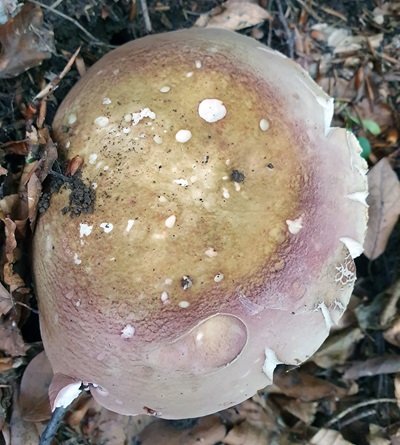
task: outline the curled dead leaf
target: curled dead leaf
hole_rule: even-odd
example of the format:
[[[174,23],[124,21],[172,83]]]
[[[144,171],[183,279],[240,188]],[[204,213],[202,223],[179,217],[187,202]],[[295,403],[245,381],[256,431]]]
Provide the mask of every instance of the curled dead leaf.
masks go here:
[[[10,422],[10,444],[37,445],[39,442],[39,435],[37,429],[33,423],[25,421],[21,415],[21,409],[18,398],[18,389],[16,386],[14,389],[14,397],[11,417]]]
[[[81,156],[77,155],[68,161],[68,164],[66,170],[66,175],[74,176],[76,173],[82,166],[84,162],[83,158]]]
[[[337,386],[325,380],[315,377],[312,375],[307,373],[302,369],[294,369],[287,372],[283,366],[278,366],[274,373],[274,383],[279,390],[279,392],[285,394],[286,396],[295,398],[305,402],[317,401],[324,398],[341,398],[348,394],[348,390]]]
[[[39,422],[47,420],[51,417],[50,403],[48,393],[49,388],[53,374],[51,366],[44,351],[34,357],[28,365],[23,375],[20,388],[19,402],[22,418],[27,421],[35,422]]]
[[[383,335],[386,341],[394,345],[395,346],[400,347],[400,318],[397,318],[391,327],[384,332]]]
[[[202,417],[192,426],[188,428],[178,428],[169,422],[162,420],[158,420],[147,426],[139,436],[140,445],[152,445],[156,444],[171,445],[195,445],[199,444],[210,445],[214,445],[219,442],[223,442],[226,435],[226,429],[218,415]]]
[[[1,149],[5,151],[7,154],[11,154],[22,155],[24,156],[28,154],[28,145],[27,140],[23,140],[19,141],[10,141],[1,145]]]
[[[240,423],[245,420],[251,424],[259,428],[265,428],[269,431],[277,431],[279,428],[277,424],[277,420],[278,414],[276,410],[276,406],[268,403],[267,399],[262,395],[257,393],[256,395],[238,405],[220,412],[220,415],[226,424],[233,424]]]
[[[269,442],[270,436],[269,432],[264,428],[258,428],[251,424],[246,421],[241,423],[234,426],[228,433],[222,442],[227,445],[242,445],[246,444],[259,445],[264,445]]]
[[[0,350],[6,354],[12,357],[22,356],[25,355],[27,348],[24,342],[19,329],[15,322],[10,319],[0,322]]]
[[[157,419],[147,415],[129,416],[121,415],[110,411],[100,406],[90,397],[83,396],[75,403],[74,408],[66,418],[66,422],[70,427],[75,428],[80,426],[84,436],[88,438],[89,443],[93,445],[100,445],[105,444],[110,445],[131,444],[135,444],[139,443],[137,437],[145,427]],[[81,416],[81,421],[78,420]]]
[[[13,307],[12,298],[10,293],[0,282],[0,315],[4,315],[8,313],[11,308]]]
[[[364,335],[359,328],[352,328],[354,329],[345,330],[329,336],[328,338],[311,360],[319,366],[326,369],[339,365],[343,365],[353,352],[358,341],[362,339]]]
[[[369,219],[368,226],[364,248],[364,253],[370,260],[374,260],[384,252],[390,235],[397,221],[400,214],[400,183],[387,158],[383,158],[368,172],[369,195],[367,202],[369,206]]]
[[[383,34],[377,34],[373,36],[352,35],[351,31],[347,28],[339,28],[329,25],[326,23],[319,23],[312,26],[311,37],[319,41],[323,41],[330,47],[333,49],[334,54],[352,53],[353,51],[357,51],[361,49],[363,45],[367,45],[369,39],[370,44],[374,49],[379,47],[383,39]]]
[[[352,443],[344,439],[340,432],[333,430],[326,429],[322,428],[311,439],[310,444],[313,445],[353,445]]]
[[[361,377],[372,376],[384,374],[389,374],[396,373],[400,372],[400,356],[396,355],[382,355],[367,360],[356,362],[351,366],[347,370],[343,376],[344,379],[357,379]]]
[[[44,146],[41,155],[41,161],[36,172],[37,176],[42,183],[46,178],[52,168],[54,163],[58,159],[58,154],[56,146],[52,140],[49,133],[48,128],[44,128],[39,131],[39,137],[40,143]]]
[[[396,401],[397,399],[397,405],[400,409],[400,374],[396,374],[396,375],[394,379],[394,384],[395,392],[394,390]]]
[[[39,201],[41,194],[42,189],[42,185],[39,179],[35,173],[31,175],[31,176],[28,182],[27,187],[28,212],[28,216],[32,230],[33,230],[35,225],[37,214],[37,210]]]
[[[318,408],[318,402],[302,402],[298,400],[294,399],[289,399],[285,405],[284,405],[283,409],[299,419],[307,425],[311,425],[314,421]]]
[[[260,24],[266,20],[271,20],[272,18],[269,12],[260,6],[251,1],[235,0],[228,0],[220,7],[215,8],[207,13],[201,15],[195,24],[195,26],[202,27],[214,27],[232,30],[238,30],[243,29]]]
[[[14,17],[7,21],[4,25],[0,25],[0,41],[2,48],[0,56],[0,78],[10,78],[18,75],[28,69],[39,64],[45,59],[49,58],[54,50],[53,32],[46,27],[43,22],[43,14],[41,8],[30,3],[26,3],[18,14]]]
[[[17,243],[15,234],[16,226],[15,222],[8,217],[4,218],[6,240],[5,245],[5,252],[6,258],[8,263],[14,263],[15,259],[15,250],[17,246]]]

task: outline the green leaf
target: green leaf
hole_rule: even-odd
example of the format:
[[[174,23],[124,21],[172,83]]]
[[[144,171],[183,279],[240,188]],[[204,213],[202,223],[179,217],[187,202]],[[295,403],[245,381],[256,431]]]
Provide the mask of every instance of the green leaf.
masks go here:
[[[358,141],[362,149],[362,151],[361,155],[364,159],[368,159],[371,153],[371,145],[368,139],[364,137],[358,137]]]
[[[381,129],[378,123],[370,119],[361,119],[349,113],[348,112],[347,116],[350,121],[357,125],[361,126],[366,130],[375,136],[379,135],[381,133]]]
[[[347,111],[347,116],[349,120],[358,125],[361,125],[360,119],[357,117],[353,115],[348,112]]]
[[[381,133],[381,129],[379,125],[379,124],[372,120],[368,119],[363,119],[362,122],[363,127],[368,131],[375,136],[379,135]]]

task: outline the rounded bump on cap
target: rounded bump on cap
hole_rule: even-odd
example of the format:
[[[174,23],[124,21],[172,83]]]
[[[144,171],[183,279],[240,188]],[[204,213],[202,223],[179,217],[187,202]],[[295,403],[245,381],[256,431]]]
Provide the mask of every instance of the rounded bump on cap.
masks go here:
[[[220,314],[207,319],[172,343],[163,345],[149,353],[149,363],[156,368],[160,367],[171,372],[189,372],[195,374],[206,374],[228,365],[238,358],[246,344],[247,340],[247,330],[245,325],[236,317],[230,315]]]

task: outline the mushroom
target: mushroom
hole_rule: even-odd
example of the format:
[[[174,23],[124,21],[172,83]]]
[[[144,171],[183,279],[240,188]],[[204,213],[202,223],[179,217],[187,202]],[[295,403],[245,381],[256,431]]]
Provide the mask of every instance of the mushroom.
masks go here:
[[[355,278],[354,258],[361,254],[367,216],[366,165],[355,137],[344,129],[332,128],[333,102],[294,61],[250,38],[226,31],[193,29],[145,37],[126,44],[102,57],[72,89],[57,111],[52,129],[63,159],[83,158],[82,171],[52,196],[49,209],[40,217],[34,238],[33,270],[39,302],[41,329],[45,349],[55,374],[54,382],[64,382],[75,393],[83,381],[99,403],[110,410],[127,415],[150,414],[170,419],[202,416],[237,404],[272,382],[274,369],[278,363],[297,365],[308,359],[319,347],[343,313],[351,295]],[[52,393],[63,390],[54,383]]]

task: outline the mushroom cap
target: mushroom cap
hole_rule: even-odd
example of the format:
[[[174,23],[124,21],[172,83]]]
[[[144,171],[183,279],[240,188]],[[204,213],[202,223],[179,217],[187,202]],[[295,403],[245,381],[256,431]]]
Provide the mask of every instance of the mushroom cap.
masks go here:
[[[355,137],[344,129],[330,128],[334,103],[295,62],[251,39],[228,31],[192,29],[151,36],[130,42],[102,57],[72,89],[59,108],[53,124],[54,135],[64,159],[83,158],[82,177],[52,196],[50,208],[39,219],[34,239],[34,275],[38,294],[43,342],[55,374],[89,383],[94,398],[109,410],[128,415],[151,414],[166,418],[183,418],[207,415],[241,402],[272,382],[273,370],[278,363],[299,365],[316,351],[345,310],[356,278],[353,258],[361,254],[367,220],[365,164]],[[96,193],[92,212],[87,212],[94,187]]]

